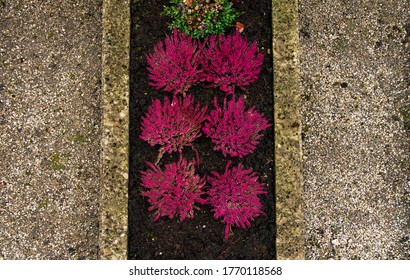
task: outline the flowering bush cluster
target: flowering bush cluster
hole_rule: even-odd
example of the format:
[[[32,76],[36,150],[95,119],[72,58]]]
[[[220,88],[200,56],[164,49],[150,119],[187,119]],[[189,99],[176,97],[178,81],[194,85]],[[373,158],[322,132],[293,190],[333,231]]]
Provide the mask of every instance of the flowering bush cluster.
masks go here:
[[[229,155],[233,157],[237,156],[241,158],[252,153],[255,149],[259,141],[262,136],[261,132],[270,126],[267,119],[261,114],[256,111],[254,107],[246,110],[243,97],[241,96],[236,102],[234,98],[227,102],[225,97],[223,107],[219,107],[216,98],[214,100],[215,109],[210,112],[202,129],[206,136],[211,138],[212,141],[215,145],[214,150],[221,150],[224,156]]]
[[[206,201],[201,197],[205,183],[195,172],[194,162],[188,162],[182,156],[182,148],[189,145],[196,151],[192,142],[201,135],[201,127],[206,136],[210,137],[215,145],[214,150],[221,150],[224,155],[243,157],[253,152],[262,135],[260,132],[270,126],[265,118],[253,108],[246,110],[243,97],[227,102],[225,97],[223,107],[218,106],[216,98],[214,99],[215,109],[206,117],[207,106],[201,108],[199,104],[195,104],[192,95],[186,95],[185,99],[174,96],[172,102],[166,97],[163,104],[158,100],[154,100],[147,113],[142,119],[142,132],[140,137],[152,146],[160,145],[159,153],[156,164],[148,163],[151,170],[142,172],[142,186],[149,189],[141,194],[148,198],[150,205],[149,210],[156,210],[155,220],[162,216],[178,217],[182,220],[193,217],[196,202],[202,204]],[[263,184],[257,183],[258,177],[251,170],[245,170],[242,164],[229,171],[230,161],[223,175],[213,172],[214,177],[208,177],[208,182],[213,186],[207,193],[209,202],[213,208],[215,218],[223,217],[223,221],[226,225],[225,236],[227,240],[232,225],[243,227],[249,226],[252,219],[262,213],[258,195],[263,193],[262,188]],[[170,153],[175,152],[180,152],[180,158],[178,162],[165,165],[165,171],[161,170],[157,165],[164,152]],[[205,125],[201,124],[206,120]]]
[[[193,85],[199,82],[199,76],[202,72],[199,68],[199,55],[204,45],[182,33],[178,33],[175,29],[172,36],[167,36],[164,42],[160,42],[154,47],[154,51],[152,54],[148,54],[147,57],[149,77],[151,81],[150,84],[151,85],[158,89],[163,88],[164,91],[173,92],[174,94],[181,93],[185,94],[186,91]]]
[[[186,98],[181,99],[174,96],[172,103],[167,97],[162,105],[160,100],[153,100],[152,104],[149,108],[147,114],[142,118],[141,131],[141,139],[147,141],[151,146],[160,145],[159,153],[157,163],[165,152],[170,154],[177,151],[181,152],[184,146],[192,146],[192,142],[201,135],[201,130],[202,124],[206,117],[207,106],[201,108],[198,103],[195,105],[193,97],[187,94]]]
[[[255,41],[249,46],[244,37],[238,32],[231,35],[226,35],[212,36],[203,43],[198,42],[187,36],[174,30],[173,35],[166,38],[165,42],[161,42],[156,45],[152,54],[148,54],[147,57],[150,84],[156,88],[174,92],[174,94],[181,93],[185,94],[188,89],[201,81],[209,83],[211,87],[219,88],[228,94],[233,94],[236,87],[243,89],[258,78],[263,60],[263,54],[257,52],[258,48]]]
[[[232,6],[231,1],[227,0],[170,0],[170,6],[165,6],[163,14],[173,19],[173,21],[169,24],[169,28],[172,29],[177,28],[180,32],[184,32],[194,38],[203,38],[212,34],[219,34],[224,32],[234,21],[239,15]]]
[[[263,189],[264,184],[258,183],[258,176],[250,169],[244,169],[244,165],[240,164],[236,167],[229,169],[231,162],[227,163],[224,174],[220,174],[216,172],[211,172],[214,177],[208,176],[207,181],[213,186],[208,192],[209,198],[208,200],[213,209],[215,219],[216,218],[221,218],[226,225],[225,230],[225,239],[228,239],[232,225],[236,225],[243,228],[250,226],[250,220],[252,220],[259,215],[263,213],[261,210],[262,205],[258,197],[258,195],[267,193]]]
[[[217,36],[211,36],[209,40],[209,46],[203,52],[200,60],[203,71],[203,75],[202,80],[210,83],[214,87],[218,87],[228,94],[233,94],[236,86],[244,90],[251,82],[256,81],[259,75],[263,61],[263,54],[258,53],[258,48],[256,42],[249,46],[245,38],[237,32],[234,34],[226,36],[222,35]]]
[[[239,34],[212,36],[200,42],[190,37],[201,38],[209,34],[221,34],[225,27],[231,24],[237,14],[230,11],[231,3],[227,0],[170,0],[174,5],[164,11],[176,20],[170,25],[186,33],[179,33],[175,28],[173,34],[155,46],[153,52],[146,55],[148,66],[150,84],[156,88],[173,93],[172,101],[166,96],[163,102],[155,98],[141,121],[141,138],[152,146],[159,146],[158,156],[155,164],[148,162],[149,170],[141,172],[141,185],[145,188],[142,195],[148,198],[150,205],[149,210],[155,212],[155,220],[164,217],[184,219],[193,217],[198,204],[209,203],[216,219],[221,218],[225,226],[225,238],[228,239],[232,226],[249,227],[252,220],[263,213],[259,195],[267,193],[263,190],[264,184],[259,182],[256,173],[240,164],[236,167],[230,168],[231,162],[226,165],[224,175],[213,171],[212,175],[201,178],[196,172],[195,165],[199,165],[199,155],[194,146],[194,141],[201,136],[201,132],[211,139],[215,151],[221,151],[223,155],[242,158],[254,152],[262,135],[262,131],[271,126],[266,118],[252,107],[247,110],[243,96],[236,98],[234,93],[237,88],[243,89],[258,78],[264,56],[257,52],[258,48],[255,41],[251,45]],[[202,107],[194,102],[194,98],[187,93],[190,87],[204,81],[210,86],[217,88],[226,93],[222,107],[215,96],[214,103],[215,108],[207,115],[207,106]],[[179,160],[165,165],[163,169],[158,166],[163,154],[179,152]],[[196,161],[187,161],[182,155],[185,146],[190,146],[196,154]],[[207,189],[206,182],[210,185]]]
[[[207,201],[201,197],[205,183],[205,179],[195,174],[195,168],[193,160],[189,162],[181,156],[178,162],[165,165],[165,170],[162,170],[157,166],[149,162],[148,164],[151,170],[141,172],[142,178],[142,186],[148,190],[141,193],[147,197],[150,204],[149,210],[155,210],[155,221],[164,215],[170,218],[179,217],[181,221],[187,218],[192,218],[194,215],[194,209],[198,209],[195,203],[203,204]]]

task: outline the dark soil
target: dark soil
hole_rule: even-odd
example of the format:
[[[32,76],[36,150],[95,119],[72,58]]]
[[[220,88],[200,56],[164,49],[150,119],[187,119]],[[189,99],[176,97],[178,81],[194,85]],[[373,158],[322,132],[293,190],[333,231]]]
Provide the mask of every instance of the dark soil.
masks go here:
[[[148,85],[145,54],[152,51],[154,45],[171,32],[167,27],[168,19],[159,15],[168,1],[160,0],[141,1],[137,0],[131,5],[132,19],[131,51],[130,144],[129,226],[129,259],[275,259],[275,253],[274,156],[273,127],[268,128],[254,153],[241,160],[245,167],[253,169],[259,175],[260,181],[265,183],[268,194],[261,197],[265,214],[258,217],[252,222],[252,226],[246,229],[232,227],[233,233],[228,240],[224,239],[224,223],[214,218],[209,206],[201,206],[200,210],[195,212],[195,217],[180,222],[176,219],[162,218],[154,222],[152,213],[147,210],[149,206],[146,198],[141,196],[140,171],[147,168],[146,161],[154,162],[158,154],[158,147],[152,147],[139,138],[141,116],[145,114],[153,99],[163,100],[164,96],[172,97],[172,93],[156,90]],[[235,7],[243,13],[238,20],[246,25],[243,33],[250,42],[257,40],[260,51],[265,54],[263,67],[258,81],[249,86],[247,92],[237,90],[235,95],[245,94],[247,107],[254,106],[273,123],[272,75],[271,0],[260,0],[258,1],[238,1]],[[202,177],[212,170],[222,173],[228,160],[232,160],[235,167],[240,161],[235,158],[225,158],[222,153],[213,151],[211,140],[202,136],[194,144],[200,155],[201,164],[197,171]],[[222,101],[225,94],[217,90],[197,86],[188,92],[194,95],[195,101],[213,108],[213,99],[215,95]],[[178,159],[178,154],[166,155],[161,160],[161,165]],[[186,148],[183,153],[187,159],[195,158],[191,148]]]

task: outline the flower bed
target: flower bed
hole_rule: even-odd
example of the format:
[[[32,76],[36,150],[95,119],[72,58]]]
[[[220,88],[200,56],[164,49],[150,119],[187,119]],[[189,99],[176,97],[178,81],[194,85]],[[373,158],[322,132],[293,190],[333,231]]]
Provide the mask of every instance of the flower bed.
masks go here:
[[[242,35],[235,34],[235,26],[229,29],[225,38],[236,41],[235,46],[247,48],[246,52],[237,52],[228,46],[220,48],[221,54],[214,56],[218,66],[228,61],[222,56],[236,53],[241,61],[240,54],[246,53],[246,58],[255,56],[252,61],[241,64],[234,60],[230,61],[230,69],[241,67],[247,71],[227,72],[225,68],[212,65],[215,41],[224,42],[222,38],[211,38],[203,46],[201,41],[197,44],[177,37],[168,28],[169,19],[160,15],[163,8],[169,1],[154,0],[150,1],[133,1],[132,8],[133,25],[131,43],[130,154],[129,225],[129,259],[272,259],[275,255],[275,245],[273,129],[268,123],[273,124],[271,33],[271,1],[240,1],[233,7],[242,13],[237,19],[245,25]],[[166,52],[183,61],[181,69],[190,69],[189,77],[174,67],[172,77],[179,77],[169,85],[160,78],[167,75],[162,71],[170,64],[154,54]],[[249,187],[239,192],[251,206],[243,210],[236,208],[244,199],[224,204],[223,199],[235,192],[235,186],[229,186],[226,177],[246,183]],[[165,183],[170,189],[164,195],[169,199],[169,193],[180,195],[182,187],[196,185],[196,192],[190,194],[191,200],[168,200],[176,202],[161,210],[165,187],[160,186]],[[184,50],[183,54],[168,48],[172,41]],[[187,105],[196,108],[192,114],[183,113]],[[172,129],[177,126],[187,131],[181,136]],[[206,121],[201,110],[195,106],[208,107]],[[203,123],[202,136],[198,135],[198,123]],[[160,68],[151,67],[157,62],[162,63]],[[178,174],[175,181],[170,178],[170,174]],[[179,166],[184,171],[179,173],[174,170]],[[185,121],[173,124],[175,118]],[[183,96],[190,101],[183,104]],[[167,130],[166,136],[157,134]],[[203,178],[209,178],[205,187]],[[262,60],[262,65],[252,62]],[[146,162],[157,163],[158,167]],[[180,150],[183,154],[184,159],[179,155]],[[240,221],[234,217],[244,217]],[[174,105],[181,109],[175,111]]]

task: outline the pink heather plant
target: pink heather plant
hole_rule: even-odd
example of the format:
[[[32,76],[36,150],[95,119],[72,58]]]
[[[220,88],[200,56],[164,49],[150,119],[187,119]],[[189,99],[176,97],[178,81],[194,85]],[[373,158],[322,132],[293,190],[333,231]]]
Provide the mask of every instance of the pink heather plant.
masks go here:
[[[199,55],[204,45],[188,36],[184,33],[180,33],[174,30],[173,35],[166,37],[165,42],[159,42],[154,48],[154,52],[147,55],[149,77],[152,82],[148,83],[158,89],[162,88],[166,91],[175,93],[173,94],[181,93],[185,94],[188,89],[193,85],[199,82],[201,71],[199,68]]]
[[[264,212],[261,211],[262,205],[258,197],[258,195],[267,193],[263,190],[264,184],[258,182],[258,176],[250,169],[244,169],[244,165],[240,164],[236,167],[229,169],[231,164],[230,160],[226,166],[225,173],[221,175],[215,172],[211,172],[214,177],[207,176],[207,181],[213,186],[208,191],[208,203],[212,206],[215,218],[222,218],[222,222],[226,224],[225,231],[225,239],[228,239],[232,225],[245,228],[250,226],[250,221]]]
[[[201,198],[206,181],[198,175],[195,174],[195,169],[193,160],[189,162],[185,159],[181,155],[178,162],[174,163],[166,164],[164,172],[157,166],[151,163],[147,163],[151,168],[151,170],[141,172],[142,178],[142,184],[140,184],[148,190],[141,192],[143,196],[148,197],[148,200],[151,205],[148,210],[155,210],[155,221],[164,215],[170,218],[179,217],[181,222],[186,218],[192,218],[194,215],[194,209],[199,209],[194,203],[204,204],[206,199]]]
[[[257,144],[259,143],[259,139],[263,136],[260,132],[271,126],[266,118],[252,107],[246,111],[242,95],[236,102],[234,98],[227,103],[226,98],[224,99],[224,103],[222,108],[218,106],[216,98],[214,100],[215,109],[211,111],[204,124],[203,131],[206,136],[211,138],[212,141],[215,145],[214,150],[221,150],[224,156],[240,157],[241,158],[252,153],[255,149]]]
[[[194,99],[190,94],[185,97],[181,99],[174,96],[172,103],[166,96],[163,106],[159,100],[154,100],[146,115],[142,117],[141,132],[141,138],[146,141],[152,146],[156,145],[160,145],[159,154],[156,162],[157,164],[165,152],[170,153],[178,151],[181,152],[184,146],[191,146],[197,154],[192,142],[201,135],[201,131],[202,124],[206,117],[207,106],[200,108],[199,104],[194,105]],[[199,165],[199,158],[197,158]]]
[[[209,38],[209,46],[202,52],[201,63],[203,69],[202,80],[210,82],[212,87],[218,87],[228,94],[233,94],[236,86],[243,89],[258,78],[263,60],[263,54],[257,52],[258,49],[256,40],[250,47],[245,39],[241,36],[239,32],[232,35],[219,35],[218,38],[214,35]]]

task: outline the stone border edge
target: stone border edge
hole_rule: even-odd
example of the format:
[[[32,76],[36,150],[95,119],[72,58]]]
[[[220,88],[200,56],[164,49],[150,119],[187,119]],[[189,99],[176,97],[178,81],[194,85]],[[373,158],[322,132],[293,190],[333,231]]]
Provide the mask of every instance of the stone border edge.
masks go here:
[[[103,111],[102,115],[101,168],[100,206],[99,229],[99,259],[106,260],[126,260],[128,256],[128,183],[129,161],[129,83],[130,15],[130,0],[103,0],[103,17],[102,22],[103,26],[102,57],[102,82],[103,94],[101,103]]]
[[[275,159],[276,218],[276,256],[278,260],[291,259],[305,259],[304,238],[305,226],[303,212],[303,198],[302,175],[301,171],[302,159],[301,117],[299,43],[298,30],[298,0],[272,0],[272,14],[274,77],[274,93]]]

